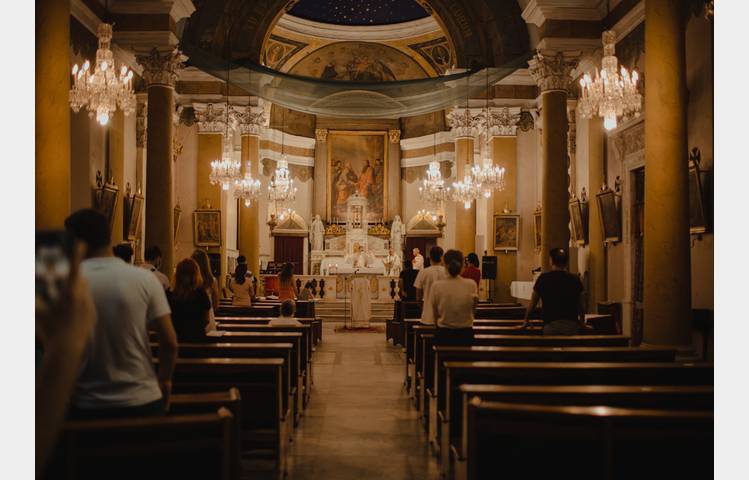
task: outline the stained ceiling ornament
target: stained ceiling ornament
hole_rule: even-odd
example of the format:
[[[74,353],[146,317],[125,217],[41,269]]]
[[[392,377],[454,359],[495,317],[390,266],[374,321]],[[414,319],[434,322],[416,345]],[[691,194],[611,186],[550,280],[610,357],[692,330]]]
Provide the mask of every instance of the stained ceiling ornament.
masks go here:
[[[582,118],[603,117],[605,130],[617,128],[618,118],[639,117],[642,105],[642,96],[638,91],[637,83],[639,78],[638,72],[634,70],[630,73],[623,65],[617,72],[618,60],[615,54],[616,35],[614,31],[609,30],[602,33],[604,53],[600,74],[597,68],[593,77],[587,72],[580,81],[581,93],[577,108]]]
[[[127,66],[122,65],[118,72],[116,68],[110,44],[112,37],[112,24],[100,23],[97,30],[98,42],[95,63],[92,69],[90,61],[86,60],[80,68],[76,63],[72,68],[73,86],[69,93],[69,100],[72,110],[77,113],[86,105],[90,117],[95,118],[102,125],[106,125],[118,106],[126,116],[135,111],[136,99],[132,86],[133,72]]]

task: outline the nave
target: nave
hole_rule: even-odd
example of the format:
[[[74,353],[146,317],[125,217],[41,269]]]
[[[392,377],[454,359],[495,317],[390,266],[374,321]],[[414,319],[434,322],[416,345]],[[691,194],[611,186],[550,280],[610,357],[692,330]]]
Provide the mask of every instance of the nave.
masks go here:
[[[420,429],[415,411],[403,387],[403,354],[401,348],[385,342],[382,333],[335,333],[333,324],[324,324],[323,341],[314,354],[315,374],[312,397],[289,450],[288,480],[326,479],[330,480],[384,478],[395,480],[439,479],[438,465],[428,451],[425,434]],[[244,478],[274,478],[272,472],[260,472],[249,466]]]

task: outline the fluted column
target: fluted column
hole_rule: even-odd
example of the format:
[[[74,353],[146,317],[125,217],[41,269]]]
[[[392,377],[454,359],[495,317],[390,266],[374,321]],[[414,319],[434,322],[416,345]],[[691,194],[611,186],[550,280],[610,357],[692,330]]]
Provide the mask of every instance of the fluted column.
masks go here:
[[[605,275],[606,251],[604,245],[604,236],[600,210],[595,195],[605,181],[604,170],[604,139],[603,124],[601,118],[586,119],[587,125],[588,176],[589,201],[588,206],[589,211],[588,220],[589,250],[588,260],[589,282],[587,294],[588,306],[588,311],[592,312],[596,311],[598,303],[606,300],[605,289]]]
[[[492,109],[491,113],[490,142],[493,164],[504,168],[504,190],[493,192],[493,215],[502,214],[506,209],[508,213],[517,213],[517,121],[520,115],[506,107],[499,109]],[[517,251],[494,251],[497,256],[497,278],[495,284],[493,297],[495,301],[504,302],[513,301],[510,292],[510,284],[517,279]],[[487,246],[493,245],[495,232],[492,221],[491,232],[487,240]]]
[[[248,106],[237,112],[237,120],[241,137],[241,157],[245,172],[250,172],[254,179],[259,179],[259,142],[262,129],[268,124],[268,116],[265,109]],[[239,243],[238,247],[240,254],[246,256],[249,270],[255,275],[259,276],[259,252],[260,248],[259,241],[259,201],[253,201],[250,207],[246,207],[240,201],[239,229]]]
[[[568,204],[567,141],[568,122],[567,117],[567,89],[571,79],[570,74],[577,64],[577,60],[561,52],[547,54],[539,52],[529,62],[529,72],[541,89],[542,129],[542,221],[541,256],[543,271],[550,270],[549,250],[553,248],[568,248],[570,238]]]
[[[448,120],[455,134],[455,153],[456,181],[462,181],[465,174],[470,172],[473,163],[474,149],[474,137],[478,120],[468,109],[456,109],[448,113]],[[455,232],[455,248],[466,254],[475,251],[476,227],[476,205],[473,201],[468,209],[461,204],[456,205]]]
[[[327,207],[326,203],[328,194],[327,189],[327,164],[328,160],[327,153],[328,146],[327,141],[328,133],[328,129],[318,128],[315,132],[316,141],[315,146],[315,156],[313,198],[313,204],[312,215],[320,215],[322,219],[332,220],[327,217]]]
[[[154,48],[148,55],[139,55],[135,58],[143,67],[143,77],[148,85],[146,177],[145,246],[157,245],[163,253],[161,271],[171,278],[174,266],[173,207],[173,155],[172,139],[173,135],[174,89],[178,69],[182,66],[183,56],[177,50],[159,51]]]
[[[685,5],[679,0],[646,0],[645,47],[648,53],[645,65],[645,154],[644,283],[644,342],[649,344],[685,346],[691,344],[691,286],[690,253],[686,85],[685,50]]]
[[[70,109],[68,101],[71,74],[70,53],[70,0],[36,0],[35,90],[38,101],[35,102],[35,225],[37,229],[62,228],[64,220],[70,212]]]

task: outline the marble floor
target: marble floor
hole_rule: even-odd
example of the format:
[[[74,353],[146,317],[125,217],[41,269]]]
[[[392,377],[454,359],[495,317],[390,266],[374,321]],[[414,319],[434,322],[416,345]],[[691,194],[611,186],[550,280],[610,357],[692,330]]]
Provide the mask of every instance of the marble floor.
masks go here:
[[[401,349],[386,342],[384,333],[335,333],[331,324],[326,323],[322,341],[314,354],[314,383],[310,402],[289,450],[289,480],[325,479],[330,480],[344,479],[361,480],[382,478],[392,480],[439,479],[438,465],[429,453],[425,435],[418,423],[417,415],[403,388],[403,362]]]

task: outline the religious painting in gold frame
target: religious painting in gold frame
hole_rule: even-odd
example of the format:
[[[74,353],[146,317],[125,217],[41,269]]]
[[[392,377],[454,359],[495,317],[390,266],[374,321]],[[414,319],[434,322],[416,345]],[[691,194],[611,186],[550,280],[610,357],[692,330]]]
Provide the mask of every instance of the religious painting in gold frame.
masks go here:
[[[535,250],[540,251],[542,246],[542,211],[540,206],[536,208],[533,214],[534,245]]]
[[[221,211],[212,209],[200,209],[194,211],[193,225],[194,227],[194,242],[195,246],[204,247],[221,247]]]
[[[501,214],[499,215],[494,215],[494,250],[505,251],[518,251],[518,243],[520,227],[519,229],[520,215]]]
[[[136,192],[133,196],[126,200],[125,220],[126,232],[126,239],[129,241],[133,241],[136,239],[140,222],[144,201],[144,197]]]
[[[617,196],[613,190],[607,188],[606,190],[599,192],[596,196],[605,243],[616,243],[621,241],[621,226]]]
[[[690,159],[689,168],[689,210],[690,234],[701,234],[707,232],[707,223],[705,210],[705,206],[701,176],[698,163]]]
[[[345,219],[348,199],[356,193],[368,199],[367,212],[367,220],[373,222],[385,217],[387,212],[388,148],[388,131],[344,131],[338,130],[328,132],[327,142],[328,146],[327,172],[327,219]]]
[[[571,237],[574,243],[579,246],[584,246],[587,242],[586,213],[586,205],[578,199],[576,198],[570,200],[568,207],[570,216],[571,230]]]

